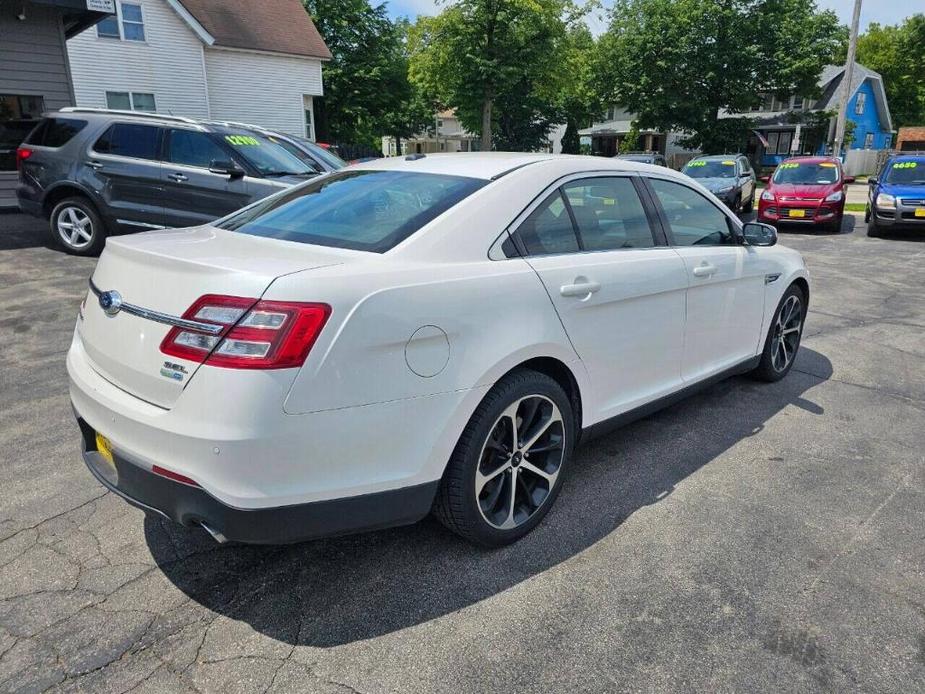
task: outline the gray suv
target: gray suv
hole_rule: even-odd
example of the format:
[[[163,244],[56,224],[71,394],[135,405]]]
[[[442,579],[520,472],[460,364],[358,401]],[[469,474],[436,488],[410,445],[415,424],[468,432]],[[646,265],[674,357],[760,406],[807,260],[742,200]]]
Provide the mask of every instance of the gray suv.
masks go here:
[[[266,134],[228,124],[205,123],[186,118],[147,113],[69,107],[46,115],[18,149],[19,184],[16,192],[22,211],[49,219],[52,239],[67,252],[84,256],[100,253],[107,235],[170,227],[187,227],[211,221],[261,198],[317,175],[317,171]]]
[[[735,213],[749,213],[753,210],[757,185],[757,177],[747,157],[740,154],[723,154],[721,155],[699,156],[687,163],[682,170],[683,173],[695,179],[725,203],[727,207]]]

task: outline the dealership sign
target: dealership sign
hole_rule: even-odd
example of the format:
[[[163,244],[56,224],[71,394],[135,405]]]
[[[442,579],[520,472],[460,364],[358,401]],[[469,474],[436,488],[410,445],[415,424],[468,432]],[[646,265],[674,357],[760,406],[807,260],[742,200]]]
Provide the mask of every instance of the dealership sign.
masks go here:
[[[86,6],[88,10],[113,14],[116,11],[115,6],[115,0],[86,0]]]

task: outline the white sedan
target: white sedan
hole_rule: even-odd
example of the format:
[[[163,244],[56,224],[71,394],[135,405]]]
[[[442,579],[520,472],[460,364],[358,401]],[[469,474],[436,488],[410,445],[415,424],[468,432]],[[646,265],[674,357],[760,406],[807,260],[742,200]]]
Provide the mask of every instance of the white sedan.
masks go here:
[[[491,546],[514,542],[538,524],[554,504],[578,442],[730,375],[749,372],[769,382],[787,375],[797,351],[809,297],[808,274],[800,254],[776,244],[774,228],[741,222],[695,181],[665,168],[612,159],[499,153],[413,156],[368,162],[312,180],[205,226],[110,238],[90,281],[67,359],[71,398],[83,435],[84,461],[103,484],[135,505],[187,525],[201,525],[220,541],[277,543],[414,522],[431,512],[466,539]]]

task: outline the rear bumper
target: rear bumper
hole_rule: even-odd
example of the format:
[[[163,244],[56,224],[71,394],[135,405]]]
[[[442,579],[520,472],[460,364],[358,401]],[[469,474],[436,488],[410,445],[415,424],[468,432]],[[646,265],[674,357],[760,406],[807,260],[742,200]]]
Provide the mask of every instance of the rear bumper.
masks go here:
[[[132,505],[186,526],[203,525],[220,541],[227,540],[253,544],[283,544],[321,537],[359,532],[414,523],[429,513],[439,481],[375,493],[303,504],[254,509],[239,509],[223,503],[201,488],[166,478],[115,453],[113,466],[96,450],[95,429],[78,416],[82,438],[81,451],[87,467],[100,483]]]
[[[41,203],[19,195],[17,198],[20,210],[24,213],[38,217],[43,217],[43,209]]]

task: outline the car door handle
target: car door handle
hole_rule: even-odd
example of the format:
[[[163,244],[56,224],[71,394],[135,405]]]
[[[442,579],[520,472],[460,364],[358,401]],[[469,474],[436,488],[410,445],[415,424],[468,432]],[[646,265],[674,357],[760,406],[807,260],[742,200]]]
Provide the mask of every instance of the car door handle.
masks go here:
[[[702,264],[702,265],[695,267],[692,272],[697,277],[709,277],[713,275],[717,272],[717,267],[713,265],[709,264]]]
[[[172,174],[168,174],[168,178],[174,181],[179,182],[187,181],[188,177],[181,173],[174,173]]]
[[[86,165],[96,170],[100,170],[105,166],[102,162],[91,160],[86,162]]]
[[[560,286],[560,294],[564,297],[587,297],[601,289],[600,283],[589,281],[584,281],[573,284],[568,284]]]

